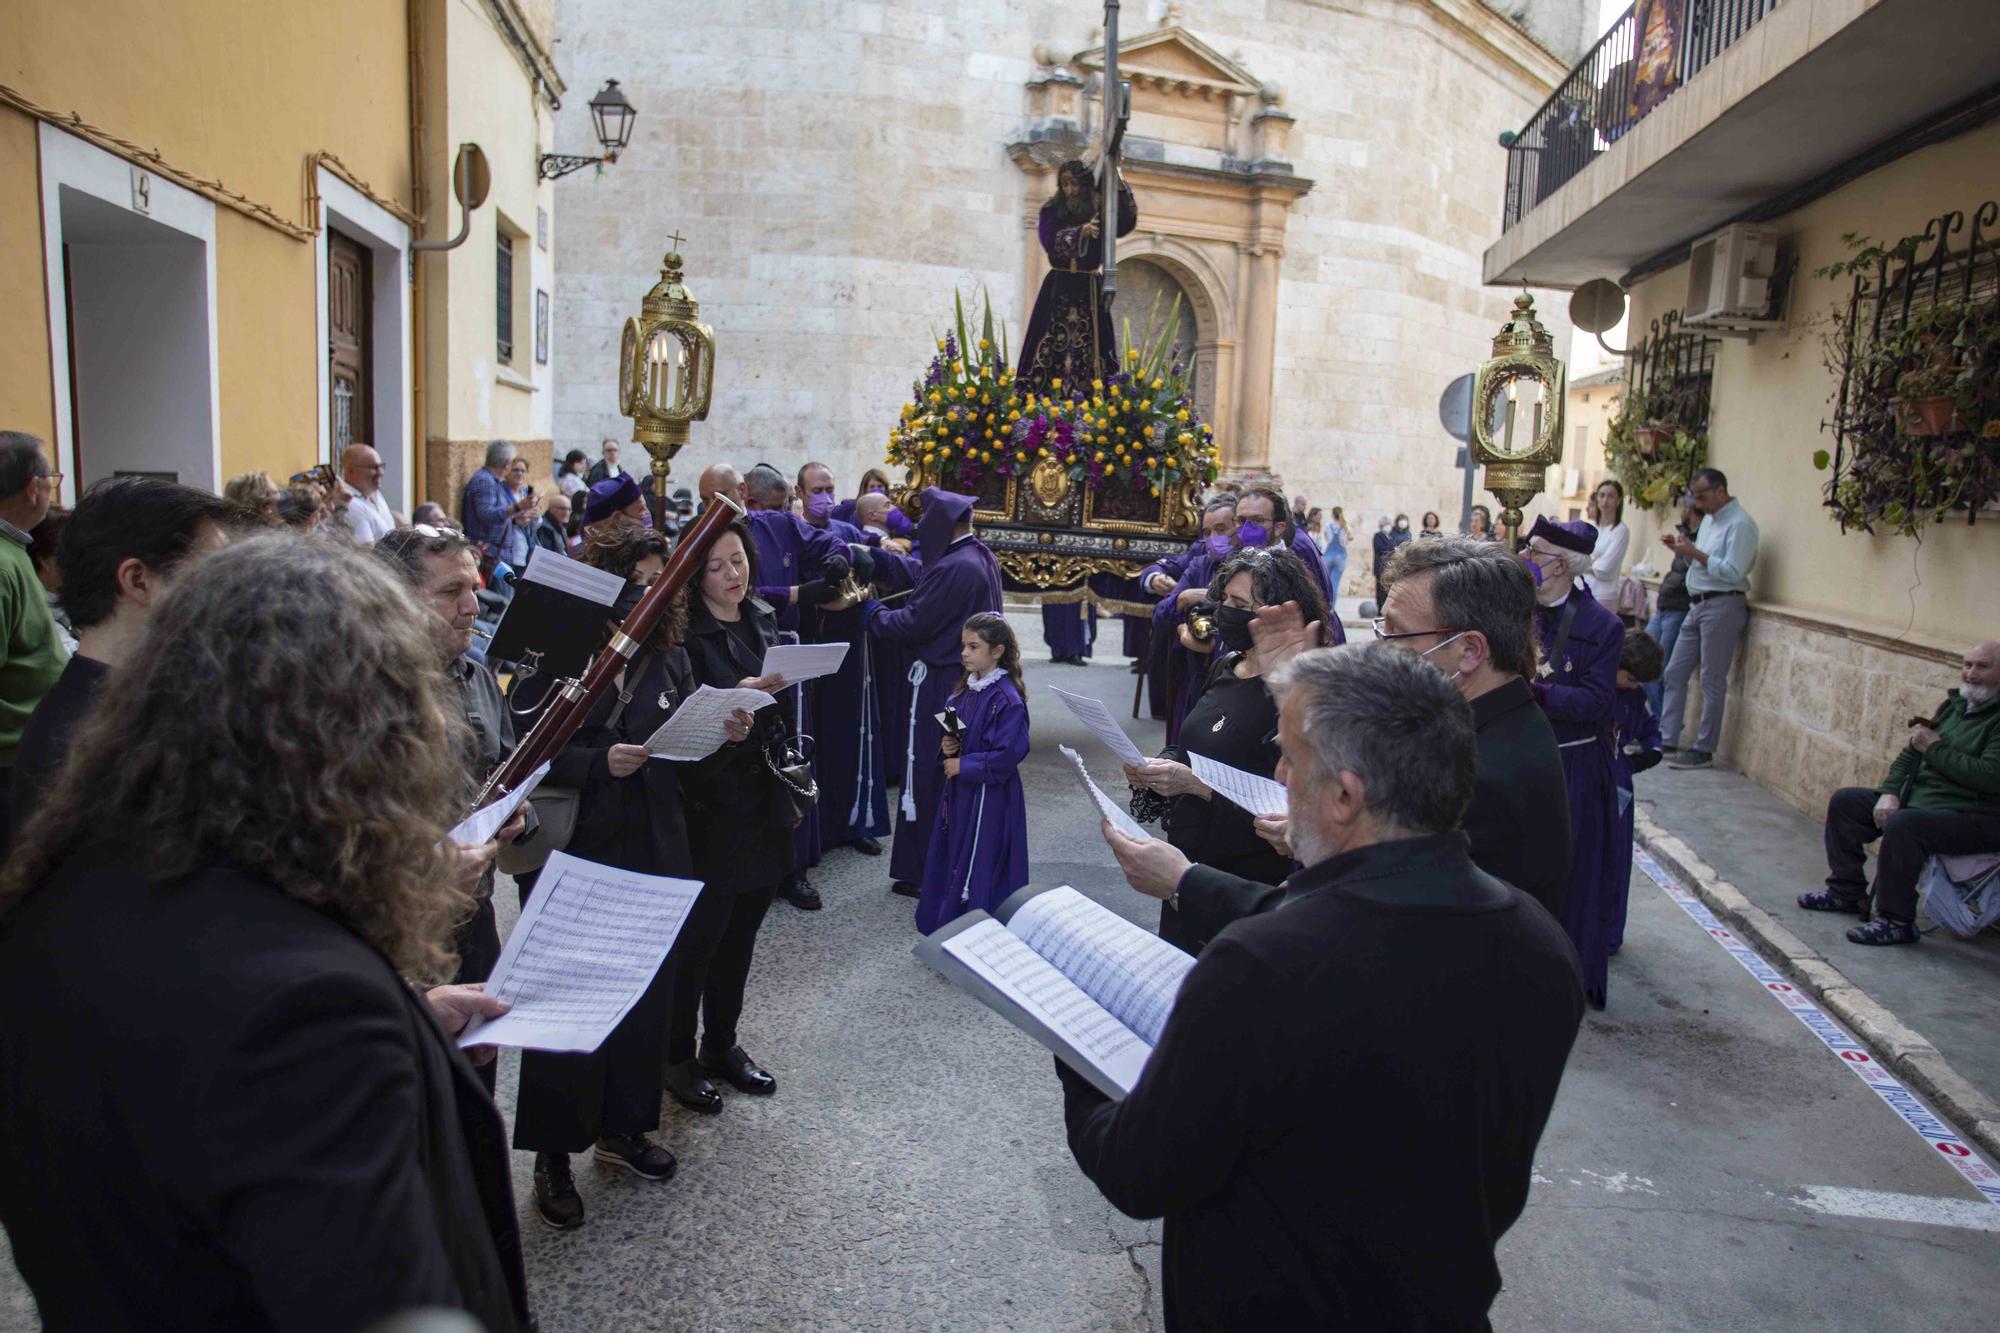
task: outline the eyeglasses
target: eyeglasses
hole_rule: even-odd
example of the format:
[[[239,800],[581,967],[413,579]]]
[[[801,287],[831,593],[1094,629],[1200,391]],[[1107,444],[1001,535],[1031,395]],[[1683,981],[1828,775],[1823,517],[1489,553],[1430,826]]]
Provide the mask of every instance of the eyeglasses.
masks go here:
[[[457,529],[449,526],[441,527],[423,523],[411,524],[411,529],[423,537],[433,540],[440,540],[458,538],[462,536],[461,532]]]
[[[1392,632],[1386,628],[1388,622],[1382,617],[1376,617],[1370,622],[1377,640],[1389,641],[1436,635],[1461,635],[1470,631],[1463,627],[1448,626],[1417,631],[1399,632]]]

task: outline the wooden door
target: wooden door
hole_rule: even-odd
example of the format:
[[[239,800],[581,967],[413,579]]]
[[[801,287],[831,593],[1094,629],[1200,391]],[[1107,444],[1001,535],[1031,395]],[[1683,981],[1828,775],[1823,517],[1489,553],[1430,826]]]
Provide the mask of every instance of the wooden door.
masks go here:
[[[351,442],[373,443],[371,370],[372,366],[371,256],[367,248],[329,228],[327,237],[331,444],[334,459]]]

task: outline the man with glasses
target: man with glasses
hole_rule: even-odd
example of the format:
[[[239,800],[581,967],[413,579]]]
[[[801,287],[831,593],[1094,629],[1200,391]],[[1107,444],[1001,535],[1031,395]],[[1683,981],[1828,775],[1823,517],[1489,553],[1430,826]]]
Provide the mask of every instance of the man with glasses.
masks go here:
[[[366,443],[356,442],[344,447],[341,457],[341,477],[350,495],[344,509],[345,523],[358,545],[370,546],[400,524],[401,520],[393,511],[382,494],[384,464],[378,452]]]
[[[1675,556],[1690,559],[1685,584],[1690,605],[1665,673],[1664,711],[1661,720],[1668,767],[1676,769],[1708,769],[1720,739],[1727,694],[1727,676],[1748,616],[1749,575],[1758,555],[1759,526],[1729,493],[1726,476],[1718,469],[1705,468],[1693,474],[1688,497],[1703,516],[1693,541],[1677,530],[1662,534],[1661,541]],[[1703,701],[1698,734],[1693,745],[1683,750],[1680,744],[1690,679],[1699,671]]]
[[[1383,615],[1374,621],[1375,636],[1438,666],[1472,707],[1477,767],[1474,790],[1461,822],[1476,866],[1520,889],[1561,920],[1570,879],[1571,837],[1565,774],[1553,730],[1527,682],[1535,596],[1534,581],[1520,562],[1493,543],[1454,537],[1403,545],[1384,572],[1388,590]],[[1178,893],[1178,909],[1186,925],[1210,939],[1232,920],[1277,907],[1287,891],[1193,864],[1164,841],[1137,842],[1106,832],[1132,887],[1165,900]],[[1315,643],[1295,606],[1262,608],[1252,631],[1271,671]],[[1264,832],[1282,837],[1274,821],[1260,821]]]
[[[4,856],[13,823],[8,792],[23,732],[37,704],[61,675],[67,659],[29,552],[31,531],[42,522],[58,492],[62,476],[52,470],[38,438],[22,432],[0,431],[0,856]]]

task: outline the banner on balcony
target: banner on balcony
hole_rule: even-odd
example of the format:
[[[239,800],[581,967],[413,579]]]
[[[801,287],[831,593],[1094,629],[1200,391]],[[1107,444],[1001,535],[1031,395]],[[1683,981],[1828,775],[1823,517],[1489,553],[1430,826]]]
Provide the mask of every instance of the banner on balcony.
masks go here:
[[[1633,0],[1635,64],[1629,113],[1632,121],[1642,117],[1673,93],[1679,86],[1685,9],[1683,0]]]

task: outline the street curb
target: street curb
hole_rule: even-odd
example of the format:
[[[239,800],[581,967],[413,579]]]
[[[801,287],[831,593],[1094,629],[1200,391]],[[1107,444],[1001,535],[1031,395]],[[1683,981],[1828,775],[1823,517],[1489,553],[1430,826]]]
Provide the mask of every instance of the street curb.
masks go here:
[[[1882,1006],[1819,954],[1723,878],[1681,839],[1664,830],[1642,810],[1634,812],[1638,844],[1778,969],[1805,988],[1825,1010],[1845,1025],[1992,1160],[2000,1161],[2000,1105],[1954,1069],[1927,1038]]]

